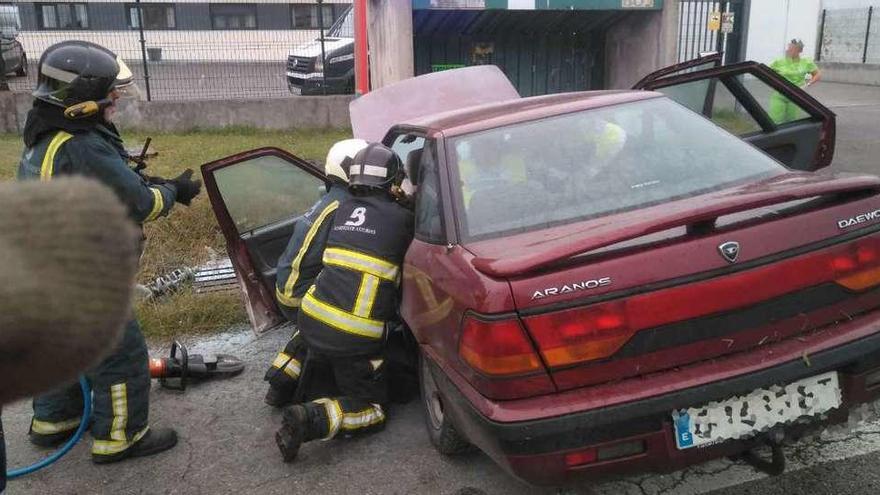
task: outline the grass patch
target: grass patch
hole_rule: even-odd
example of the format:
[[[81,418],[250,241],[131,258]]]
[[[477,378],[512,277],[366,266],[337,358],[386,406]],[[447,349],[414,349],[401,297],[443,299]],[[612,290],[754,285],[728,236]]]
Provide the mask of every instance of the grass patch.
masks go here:
[[[263,146],[273,146],[289,150],[298,156],[322,162],[328,149],[335,141],[350,137],[350,130],[327,130],[265,131],[245,128],[236,128],[175,134],[133,132],[123,135],[128,148],[140,146],[148,135],[153,138],[151,148],[160,154],[151,160],[147,170],[149,174],[171,178],[192,167],[198,174],[200,165],[235,153]],[[141,264],[138,280],[143,283],[182,266],[195,266],[207,260],[212,251],[225,256],[225,242],[217,224],[205,191],[188,208],[178,204],[168,216],[146,225],[147,242]],[[141,303],[136,309],[145,334],[149,337],[161,339],[183,334],[208,332],[246,321],[246,315],[238,294],[219,294],[197,295],[185,290],[155,302]],[[15,135],[0,135],[0,180],[14,179],[23,146],[20,137]]]

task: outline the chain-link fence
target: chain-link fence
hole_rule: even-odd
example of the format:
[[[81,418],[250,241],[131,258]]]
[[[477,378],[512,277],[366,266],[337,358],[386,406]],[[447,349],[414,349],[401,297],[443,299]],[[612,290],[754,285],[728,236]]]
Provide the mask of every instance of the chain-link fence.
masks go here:
[[[822,10],[820,40],[817,52],[816,60],[826,62],[861,63],[880,64],[880,20],[876,19],[875,7],[866,8],[838,9],[832,10],[828,9]]]
[[[296,88],[290,88],[287,72],[296,65],[294,55],[311,60],[310,72],[316,72],[314,60],[321,57],[321,32],[325,33],[324,52],[348,41],[330,37],[332,28],[343,23],[351,5],[351,0],[233,0],[173,2],[109,0],[65,3],[0,0],[0,29],[5,35],[3,48],[9,86],[14,90],[30,91],[36,81],[36,62],[46,48],[60,41],[75,39],[94,42],[113,50],[125,60],[135,75],[144,99],[157,100],[264,98],[289,96]],[[21,50],[28,62],[24,70],[16,70]],[[15,72],[28,72],[27,77],[15,76]]]

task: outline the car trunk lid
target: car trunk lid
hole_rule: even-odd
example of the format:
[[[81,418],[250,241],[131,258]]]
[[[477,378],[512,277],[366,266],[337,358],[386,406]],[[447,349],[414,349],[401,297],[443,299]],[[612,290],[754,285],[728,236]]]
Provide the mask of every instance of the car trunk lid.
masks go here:
[[[876,308],[880,302],[880,294],[869,280],[880,279],[880,228],[880,196],[876,196],[880,179],[864,176],[822,176],[791,173],[757,183],[716,192],[681,201],[584,222],[564,234],[558,229],[504,238],[503,242],[486,241],[466,246],[476,255],[474,265],[486,274],[509,279],[519,314],[559,390],[641,375],[741,351],[788,338]],[[735,241],[740,248],[734,260],[725,259],[719,247]],[[742,219],[724,226],[715,226],[714,221],[726,215]],[[503,251],[522,254],[505,258]]]

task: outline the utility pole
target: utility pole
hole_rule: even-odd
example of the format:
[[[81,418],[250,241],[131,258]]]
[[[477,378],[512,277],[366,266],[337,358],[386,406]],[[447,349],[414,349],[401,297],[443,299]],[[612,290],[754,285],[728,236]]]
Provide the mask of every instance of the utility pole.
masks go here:
[[[354,10],[355,50],[355,70],[356,94],[361,95],[366,94],[369,90],[368,36],[367,9],[367,0],[354,0],[353,5]]]

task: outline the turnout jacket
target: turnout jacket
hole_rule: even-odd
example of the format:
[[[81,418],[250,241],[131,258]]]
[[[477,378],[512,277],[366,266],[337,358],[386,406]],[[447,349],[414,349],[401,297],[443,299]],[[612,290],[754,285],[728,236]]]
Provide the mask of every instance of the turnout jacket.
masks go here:
[[[54,116],[50,114],[49,121],[43,118],[46,113],[54,111],[36,107],[29,115],[25,130],[25,148],[18,168],[18,178],[22,180],[32,179],[49,180],[58,175],[80,175],[94,178],[112,189],[127,208],[131,218],[138,223],[148,222],[168,213],[174,205],[177,192],[174,184],[152,184],[128,166],[127,155],[121,138],[112,124],[95,122],[88,125],[79,122],[67,124],[62,120],[57,123],[53,122]]]
[[[334,215],[339,205],[351,197],[346,186],[333,183],[327,193],[302,216],[296,220],[293,233],[277,264],[276,281],[276,297],[279,303],[288,308],[299,308],[302,297],[313,283],[323,267],[322,258]]]
[[[398,307],[401,268],[406,251],[413,237],[413,214],[385,193],[366,196],[355,196],[339,206],[334,218],[323,255],[323,269],[303,298],[299,318],[299,329],[308,346],[325,355],[338,356],[375,355],[380,352],[384,344],[385,322],[396,317]]]

